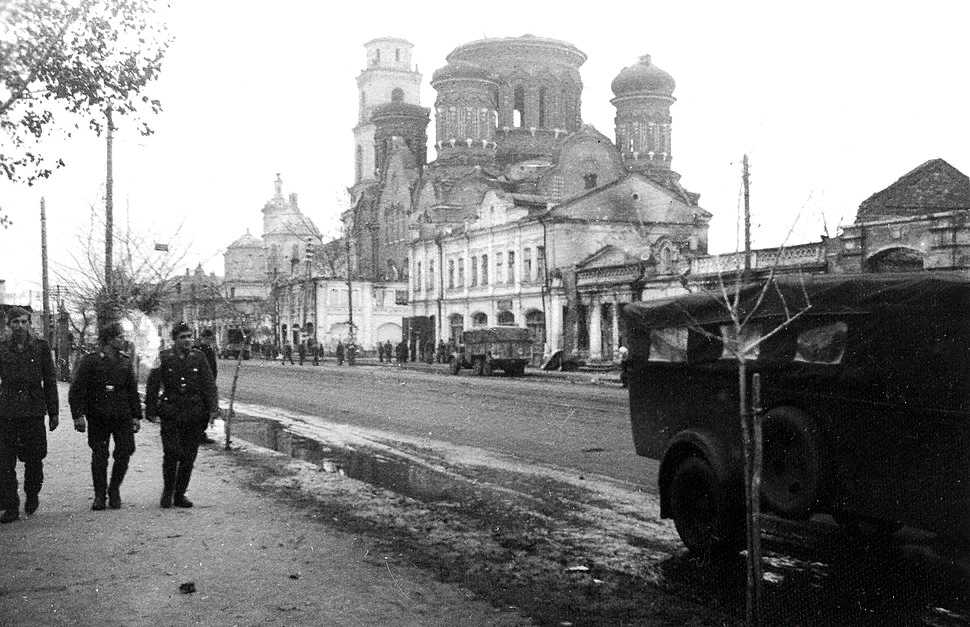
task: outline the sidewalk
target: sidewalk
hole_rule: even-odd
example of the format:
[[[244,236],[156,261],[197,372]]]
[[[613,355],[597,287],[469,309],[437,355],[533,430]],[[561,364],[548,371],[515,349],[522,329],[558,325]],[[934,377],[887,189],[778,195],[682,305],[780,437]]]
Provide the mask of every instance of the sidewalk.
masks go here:
[[[525,620],[482,603],[457,586],[439,583],[426,574],[381,553],[374,540],[333,530],[294,505],[262,496],[247,487],[254,473],[216,445],[201,448],[188,494],[195,503],[194,509],[159,509],[162,449],[157,424],[144,422],[122,491],[123,509],[91,512],[90,454],[85,435],[75,432],[66,406],[67,384],[60,384],[62,407],[59,429],[50,434],[39,512],[0,528],[0,625],[150,625],[154,627],[192,625],[359,625],[525,625]],[[180,585],[193,581],[195,593],[181,594]],[[247,446],[250,453],[277,455]],[[22,464],[18,464],[18,478],[22,484]]]

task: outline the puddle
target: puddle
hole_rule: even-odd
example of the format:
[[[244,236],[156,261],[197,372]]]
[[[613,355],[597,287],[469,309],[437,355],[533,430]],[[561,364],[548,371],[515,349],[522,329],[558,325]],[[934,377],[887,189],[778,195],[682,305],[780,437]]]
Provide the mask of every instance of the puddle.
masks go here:
[[[381,487],[409,497],[428,502],[453,499],[470,491],[465,481],[453,474],[424,465],[413,459],[390,456],[385,452],[363,448],[351,448],[345,445],[324,442],[293,433],[287,426],[276,420],[241,416],[237,415],[232,426],[232,436],[313,464],[327,472],[336,473]]]

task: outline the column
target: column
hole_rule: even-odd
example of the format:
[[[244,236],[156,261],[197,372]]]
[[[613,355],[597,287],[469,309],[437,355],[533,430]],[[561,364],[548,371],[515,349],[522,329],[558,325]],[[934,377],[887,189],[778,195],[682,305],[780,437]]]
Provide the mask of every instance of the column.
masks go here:
[[[602,358],[602,326],[601,307],[598,298],[593,297],[589,308],[590,314],[589,334],[590,336],[590,360],[597,360]]]

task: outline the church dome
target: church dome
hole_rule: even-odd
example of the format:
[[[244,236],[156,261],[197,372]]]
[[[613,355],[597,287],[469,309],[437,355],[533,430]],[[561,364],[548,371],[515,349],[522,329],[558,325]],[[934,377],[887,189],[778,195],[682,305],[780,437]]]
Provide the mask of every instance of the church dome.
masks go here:
[[[392,102],[379,105],[375,107],[371,116],[371,121],[374,122],[379,119],[392,118],[418,118],[425,119],[429,117],[429,113],[427,109],[419,105],[400,102]]]
[[[645,93],[651,93],[671,96],[675,88],[675,82],[672,75],[652,64],[650,55],[642,55],[637,63],[623,69],[614,79],[611,86],[612,90],[617,97]]]
[[[262,243],[250,233],[251,232],[247,229],[246,233],[241,237],[228,246],[230,248],[262,248]]]
[[[447,64],[433,73],[431,83],[435,83],[450,80],[467,80],[471,79],[484,80],[494,80],[488,70],[477,65],[466,61],[451,61]]]

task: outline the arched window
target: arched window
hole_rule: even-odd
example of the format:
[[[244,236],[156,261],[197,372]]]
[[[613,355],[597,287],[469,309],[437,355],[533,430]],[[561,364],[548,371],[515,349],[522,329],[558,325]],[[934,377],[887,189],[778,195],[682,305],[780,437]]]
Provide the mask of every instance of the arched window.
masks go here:
[[[482,312],[475,312],[472,317],[472,327],[483,327],[487,326],[487,315]]]
[[[498,313],[497,318],[497,324],[503,326],[514,326],[515,322],[513,313],[509,311],[503,311]]]
[[[513,107],[513,127],[522,127],[525,123],[526,116],[525,111],[525,90],[523,86],[519,85],[514,88]]]
[[[514,251],[509,251],[507,255],[507,283],[514,283],[515,279],[515,255]]]
[[[471,264],[470,287],[476,287],[478,284],[478,256],[471,256]]]
[[[481,283],[483,286],[488,285],[488,255],[483,253],[481,260]]]
[[[452,290],[455,286],[455,280],[454,282],[455,274],[455,261],[452,259],[448,261],[448,288]]]
[[[404,90],[398,87],[393,89],[391,95],[391,102],[404,102]]]
[[[538,109],[539,117],[538,126],[544,128],[546,125],[547,115],[546,117],[547,97],[547,92],[546,87],[541,87],[539,94],[539,111]]]
[[[458,276],[457,283],[458,287],[464,287],[464,257],[458,259]]]

